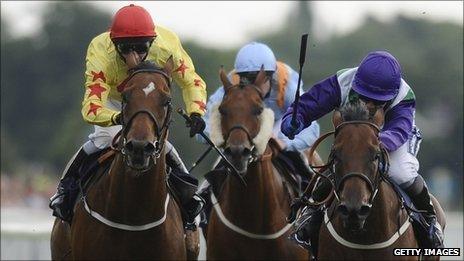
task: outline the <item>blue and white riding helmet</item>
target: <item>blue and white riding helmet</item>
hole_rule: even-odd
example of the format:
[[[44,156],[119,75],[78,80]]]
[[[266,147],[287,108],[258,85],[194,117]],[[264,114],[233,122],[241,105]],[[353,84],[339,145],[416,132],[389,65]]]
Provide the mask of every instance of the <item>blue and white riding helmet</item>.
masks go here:
[[[272,50],[266,45],[262,43],[255,42],[251,42],[241,48],[237,54],[234,67],[237,73],[252,72],[257,72],[261,70],[261,66],[264,66],[264,71],[271,72],[275,72],[277,68],[277,64],[275,56]]]

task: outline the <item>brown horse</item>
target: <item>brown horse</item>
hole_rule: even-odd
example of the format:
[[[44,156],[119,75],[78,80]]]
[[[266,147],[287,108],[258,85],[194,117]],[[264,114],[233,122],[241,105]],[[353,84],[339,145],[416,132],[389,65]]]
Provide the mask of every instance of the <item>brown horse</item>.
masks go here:
[[[330,206],[324,214],[324,225],[321,226],[318,253],[319,260],[392,260],[416,260],[420,257],[393,256],[393,248],[418,248],[418,243],[408,216],[392,186],[383,178],[387,171],[388,161],[388,154],[380,143],[378,134],[383,123],[383,110],[379,109],[370,114],[368,109],[362,104],[348,106],[341,111],[334,112],[333,121],[335,128],[335,137],[329,162],[333,177],[332,181],[333,187],[332,193],[335,197]],[[444,213],[437,201],[433,198],[438,214],[439,223],[444,227]]]
[[[224,182],[223,188],[217,197],[212,192],[213,209],[210,216],[207,235],[207,259],[226,259],[241,260],[245,259],[260,260],[264,259],[271,260],[281,259],[292,260],[308,259],[308,253],[304,250],[293,244],[287,239],[290,226],[286,221],[292,198],[284,185],[280,176],[271,161],[272,151],[268,144],[274,122],[273,112],[269,109],[264,108],[262,87],[267,79],[263,70],[258,74],[254,84],[242,85],[232,85],[222,69],[220,75],[225,91],[224,97],[219,107],[212,108],[212,119],[216,118],[216,124],[211,124],[211,138],[217,144],[223,145],[225,155],[240,173],[248,185],[243,186],[235,176],[229,175]]]
[[[169,58],[164,69],[152,67],[135,69],[123,92],[123,126],[120,139],[115,148],[118,152],[114,158],[109,169],[100,169],[96,176],[101,176],[86,192],[84,197],[76,205],[73,220],[70,226],[66,223],[56,220],[52,231],[51,246],[53,259],[75,259],[79,260],[94,259],[114,260],[153,259],[168,259],[179,260],[186,259],[186,247],[184,241],[184,232],[180,209],[168,192],[164,146],[167,139],[169,124],[171,117],[170,75],[173,67],[172,58]]]

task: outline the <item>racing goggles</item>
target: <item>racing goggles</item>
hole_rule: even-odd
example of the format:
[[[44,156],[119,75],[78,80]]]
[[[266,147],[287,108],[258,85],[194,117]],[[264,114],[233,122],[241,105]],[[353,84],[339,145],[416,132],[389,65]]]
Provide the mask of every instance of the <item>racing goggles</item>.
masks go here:
[[[151,43],[150,41],[145,41],[147,42],[140,42],[124,43],[120,43],[116,44],[116,47],[118,51],[122,54],[128,54],[133,51],[134,51],[139,54],[141,54],[148,53]]]
[[[372,99],[368,97],[361,95],[359,95],[359,99],[360,99],[366,103],[372,102],[376,107],[380,107],[384,106],[387,102],[385,101],[381,101]]]

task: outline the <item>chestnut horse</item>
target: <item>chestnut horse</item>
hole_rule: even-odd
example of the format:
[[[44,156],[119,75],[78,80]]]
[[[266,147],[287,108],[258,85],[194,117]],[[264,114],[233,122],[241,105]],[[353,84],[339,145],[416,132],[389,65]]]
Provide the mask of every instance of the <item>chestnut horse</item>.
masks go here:
[[[184,240],[184,232],[180,209],[168,192],[164,146],[167,139],[171,113],[170,77],[173,66],[171,57],[163,69],[152,66],[135,68],[123,90],[123,125],[119,141],[115,144],[117,153],[108,169],[100,169],[99,172],[105,171],[97,181],[88,190],[75,207],[75,212],[71,226],[57,219],[53,228],[51,242],[52,258],[85,260],[92,259],[114,260],[153,259],[168,259],[179,260],[186,259],[186,246]]]
[[[247,183],[244,187],[237,177],[228,175],[223,184],[221,191],[218,196],[211,193],[213,208],[210,217],[207,232],[207,259],[212,260],[218,259],[241,260],[245,259],[258,260],[266,259],[271,260],[281,259],[290,260],[308,260],[308,255],[307,251],[293,244],[288,238],[290,225],[286,221],[292,198],[283,183],[282,179],[271,161],[272,151],[268,144],[273,129],[274,117],[272,110],[264,107],[262,86],[267,80],[263,70],[258,74],[254,84],[242,85],[244,84],[232,85],[222,69],[220,75],[225,93],[222,102],[211,110],[211,138],[216,144],[224,146],[224,153]]]
[[[407,213],[392,186],[385,178],[388,168],[388,153],[381,145],[379,138],[380,126],[382,126],[384,117],[383,109],[379,109],[370,114],[366,106],[362,102],[344,107],[341,111],[334,112],[333,119],[335,137],[328,166],[332,173],[332,193],[334,199],[324,214],[324,223],[321,227],[319,241],[318,256],[319,260],[338,260],[342,259],[351,260],[417,260],[419,256],[413,257],[393,256],[393,248],[418,248],[418,243]],[[438,215],[438,220],[443,227],[445,226],[444,212],[434,197],[433,199]]]

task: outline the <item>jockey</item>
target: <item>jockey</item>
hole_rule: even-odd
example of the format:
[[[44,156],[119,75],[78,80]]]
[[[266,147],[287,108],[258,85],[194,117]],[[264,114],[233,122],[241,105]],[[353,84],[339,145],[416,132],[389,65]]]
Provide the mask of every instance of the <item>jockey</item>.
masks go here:
[[[383,108],[385,112],[385,121],[379,134],[381,143],[390,154],[390,166],[388,174],[394,182],[406,191],[417,208],[426,211],[425,218],[429,226],[429,239],[432,247],[443,247],[443,237],[442,230],[437,220],[436,213],[424,180],[418,172],[419,168],[419,163],[416,157],[419,149],[421,138],[420,132],[415,123],[415,96],[413,91],[401,76],[400,64],[391,54],[385,51],[376,51],[368,54],[362,61],[359,67],[341,70],[334,75],[319,82],[301,96],[297,116],[298,127],[294,128],[291,123],[293,108],[291,106],[284,116],[281,127],[282,132],[286,135],[293,135],[301,132],[315,120],[337,108],[358,100],[364,101],[369,109],[378,108]],[[319,229],[321,218],[321,209],[308,206],[298,221],[303,222],[294,236],[297,241],[310,246],[309,238],[317,234]],[[327,190],[320,187],[314,192],[313,197],[318,197]]]
[[[90,42],[87,52],[85,78],[85,92],[82,104],[82,115],[85,121],[95,126],[95,132],[89,135],[89,140],[76,153],[66,167],[57,189],[57,193],[50,199],[50,207],[53,211],[53,215],[67,221],[71,220],[74,203],[78,190],[74,189],[80,177],[79,170],[89,156],[110,146],[113,138],[121,129],[121,93],[124,87],[124,81],[128,76],[128,70],[145,60],[151,61],[162,68],[172,55],[174,63],[173,80],[181,87],[186,108],[191,120],[189,127],[191,137],[205,128],[205,123],[201,117],[205,112],[206,90],[205,81],[196,73],[191,59],[183,48],[177,35],[162,26],[155,26],[150,15],[144,8],[131,4],[120,9],[115,15],[109,32],[105,32],[97,36]],[[198,182],[194,177],[189,175],[175,148],[166,141],[166,162],[173,169],[172,173],[177,173],[180,179],[196,190]],[[203,201],[196,195],[191,198],[180,200],[187,214],[189,224],[201,210]],[[179,191],[186,188],[174,188]]]
[[[274,130],[273,135],[279,142],[285,153],[294,163],[298,169],[312,175],[309,169],[307,159],[302,152],[310,148],[313,143],[319,136],[319,124],[315,121],[307,128],[299,133],[293,140],[288,139],[280,130],[280,125],[282,117],[294,100],[296,90],[298,86],[298,73],[288,65],[280,61],[277,61],[273,52],[267,45],[256,42],[251,42],[240,49],[236,57],[233,71],[229,73],[229,78],[233,84],[237,84],[241,82],[246,84],[254,82],[262,66],[270,80],[265,83],[267,90],[264,95],[264,102],[267,107],[273,110],[274,114]],[[207,105],[207,112],[203,117],[207,125],[204,131],[208,136],[210,132],[209,119],[210,115],[209,111],[213,106],[222,101],[224,93],[222,85],[209,98]],[[206,180],[202,185],[200,190],[203,197],[208,201],[209,197],[209,185]],[[197,140],[203,141],[203,139],[197,134]],[[306,181],[307,177],[302,175],[302,180]],[[304,92],[300,86],[300,93]]]

